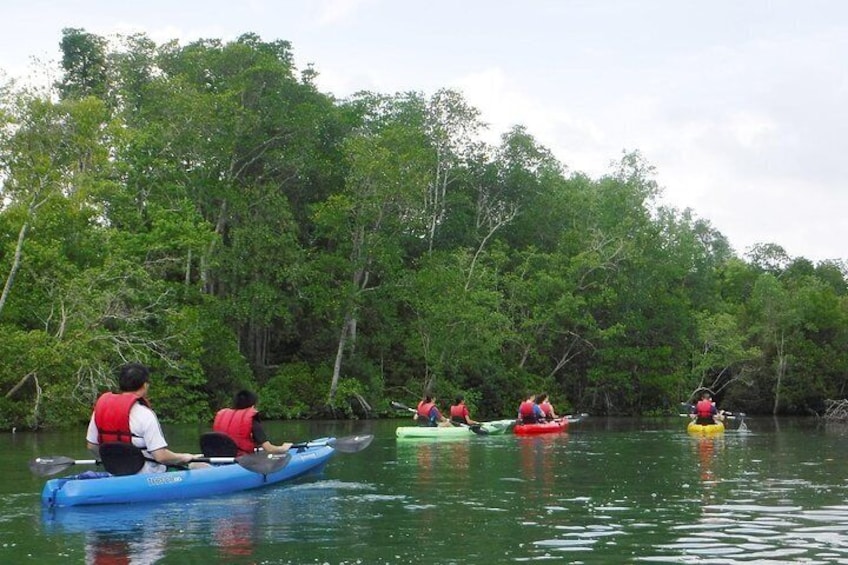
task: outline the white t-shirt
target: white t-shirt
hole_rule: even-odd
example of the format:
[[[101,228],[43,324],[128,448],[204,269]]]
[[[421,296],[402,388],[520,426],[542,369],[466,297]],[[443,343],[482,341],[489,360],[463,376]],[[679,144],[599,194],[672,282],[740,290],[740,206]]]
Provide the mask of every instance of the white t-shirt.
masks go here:
[[[133,435],[132,442],[135,446],[142,448],[145,458],[152,459],[151,451],[167,447],[167,443],[162,432],[157,416],[151,409],[140,403],[135,403],[130,411],[130,430]],[[98,444],[99,434],[95,422],[94,414],[92,413],[85,440],[93,444]],[[154,462],[148,461],[139,473],[158,473],[167,471],[165,466]]]

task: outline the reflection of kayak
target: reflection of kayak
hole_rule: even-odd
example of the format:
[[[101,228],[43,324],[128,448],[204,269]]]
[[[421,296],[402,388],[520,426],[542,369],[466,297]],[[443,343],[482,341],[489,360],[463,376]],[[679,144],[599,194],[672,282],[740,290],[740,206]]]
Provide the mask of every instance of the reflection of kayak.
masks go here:
[[[691,421],[687,426],[687,430],[689,433],[700,434],[710,434],[723,433],[725,430],[724,424],[720,422],[706,425],[698,424],[694,421]]]
[[[568,418],[560,418],[562,419],[549,422],[540,423],[516,424],[513,429],[514,433],[518,435],[530,435],[556,433],[566,430],[569,422]]]
[[[222,465],[203,469],[123,476],[105,476],[99,474],[94,478],[83,478],[89,474],[76,475],[46,481],[42,493],[43,506],[52,507],[99,504],[120,504],[161,501],[219,495],[256,488],[296,478],[311,472],[320,470],[334,452],[334,448],[327,445],[329,437],[310,442],[317,445],[291,450],[291,460],[281,470],[265,475],[250,471],[237,464]]]

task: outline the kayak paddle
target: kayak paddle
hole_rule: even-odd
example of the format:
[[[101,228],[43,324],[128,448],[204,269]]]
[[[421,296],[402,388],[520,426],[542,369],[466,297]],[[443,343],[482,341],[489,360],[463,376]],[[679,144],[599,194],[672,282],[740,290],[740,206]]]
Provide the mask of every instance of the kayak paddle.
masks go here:
[[[417,413],[417,410],[398,402],[393,401],[390,403],[393,408],[401,410],[406,410],[413,413]]]
[[[75,465],[95,465],[101,463],[95,459],[87,460],[75,460],[71,458],[63,456],[48,456],[46,457],[39,457],[28,462],[28,465],[31,472],[39,476],[50,476],[61,472]]]
[[[322,440],[303,442],[293,444],[291,449],[299,449],[327,445],[342,453],[355,453],[363,450],[370,445],[374,438],[373,434],[361,435],[349,436],[338,438],[329,438]]]
[[[263,452],[257,452],[237,457],[201,457],[193,458],[190,462],[203,462],[213,464],[237,464],[249,471],[265,475],[273,473],[282,469],[290,462],[291,458],[290,454],[274,455]],[[31,460],[28,465],[31,472],[39,476],[48,476],[57,474],[75,465],[97,465],[102,463],[98,460],[90,459],[77,460],[64,456],[45,456]]]
[[[452,425],[470,429],[474,433],[480,435],[488,435],[489,431],[481,427],[481,424],[474,424],[470,425],[466,423],[461,422],[457,422],[451,421]]]

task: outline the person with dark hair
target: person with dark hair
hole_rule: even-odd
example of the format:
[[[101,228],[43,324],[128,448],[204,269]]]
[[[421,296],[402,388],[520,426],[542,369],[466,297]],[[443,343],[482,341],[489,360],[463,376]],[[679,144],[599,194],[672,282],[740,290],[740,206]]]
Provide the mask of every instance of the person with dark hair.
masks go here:
[[[544,416],[547,421],[552,421],[559,418],[554,409],[554,408],[549,400],[547,393],[543,393],[537,396],[536,401]]]
[[[162,432],[158,419],[147,398],[150,385],[148,367],[138,363],[130,363],[121,367],[118,378],[119,393],[106,392],[99,397],[95,404],[86,435],[88,449],[99,457],[99,445],[109,442],[121,442],[130,443],[141,450],[145,461],[138,473],[155,473],[167,471],[167,466],[187,465],[191,468],[208,467],[205,463],[191,463],[196,456],[189,453],[177,453],[170,450]]]
[[[458,395],[455,400],[455,404],[450,407],[450,418],[451,422],[455,423],[471,425],[477,425],[480,423],[471,419],[469,410],[462,395]]]
[[[413,417],[417,421],[419,426],[436,427],[441,424],[445,424],[449,425],[449,421],[442,416],[435,403],[435,397],[426,394],[418,404],[416,412]]]
[[[216,414],[213,425],[213,431],[228,435],[235,441],[239,455],[251,453],[260,448],[269,453],[279,454],[287,452],[293,444],[289,443],[277,445],[270,442],[262,426],[260,415],[255,406],[258,401],[257,395],[250,390],[241,390],[234,395],[232,408],[226,408],[219,410]]]
[[[528,393],[525,400],[520,404],[517,417],[518,423],[523,424],[545,422],[545,417],[540,407],[536,402],[536,395],[532,393]]]

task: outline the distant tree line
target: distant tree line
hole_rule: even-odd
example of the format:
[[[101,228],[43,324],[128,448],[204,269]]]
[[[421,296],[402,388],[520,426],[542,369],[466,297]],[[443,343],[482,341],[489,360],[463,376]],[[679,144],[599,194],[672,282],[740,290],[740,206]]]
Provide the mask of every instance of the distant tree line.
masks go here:
[[[230,43],[214,40],[157,45],[143,34],[106,39],[79,29],[65,29],[60,42],[63,71],[55,86],[39,90],[6,83],[0,97],[0,427],[76,425],[87,418],[96,395],[114,385],[114,368],[129,359],[153,366],[153,408],[172,422],[206,421],[240,387],[254,388],[267,418],[348,417],[387,412],[390,399],[411,401],[428,391],[445,401],[462,392],[477,418],[511,415],[527,391],[548,392],[559,410],[619,415],[672,413],[701,386],[713,390],[722,406],[751,413],[804,414],[823,411],[825,398],[844,398],[848,365],[848,305],[845,263],[789,257],[777,243],[761,243],[739,258],[723,235],[691,211],[659,206],[653,167],[637,152],[625,152],[600,179],[571,171],[523,127],[510,129],[496,146],[481,142],[482,116],[455,91],[386,94],[363,92],[342,101],[315,88],[315,69],[295,70],[291,44],[247,34]]]

